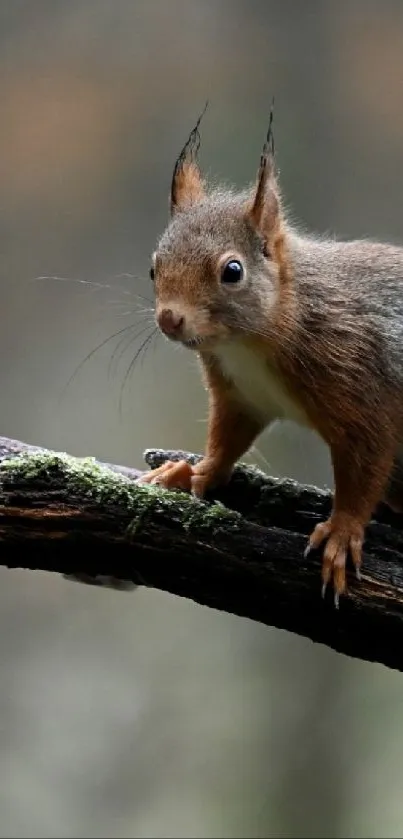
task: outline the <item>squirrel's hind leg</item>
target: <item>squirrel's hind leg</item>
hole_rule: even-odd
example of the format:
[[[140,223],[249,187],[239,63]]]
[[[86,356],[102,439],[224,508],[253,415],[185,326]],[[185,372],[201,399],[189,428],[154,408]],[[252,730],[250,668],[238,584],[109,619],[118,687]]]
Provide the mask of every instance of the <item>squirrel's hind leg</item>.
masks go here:
[[[400,450],[394,462],[391,474],[383,500],[395,513],[403,513],[403,449]]]

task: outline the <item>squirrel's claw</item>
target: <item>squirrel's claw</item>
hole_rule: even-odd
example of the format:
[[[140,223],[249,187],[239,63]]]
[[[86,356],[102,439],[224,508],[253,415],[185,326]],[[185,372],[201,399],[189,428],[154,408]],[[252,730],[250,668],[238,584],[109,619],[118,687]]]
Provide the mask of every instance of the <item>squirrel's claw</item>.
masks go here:
[[[323,552],[322,569],[322,585],[321,594],[324,599],[328,584],[332,579],[334,592],[334,607],[339,609],[340,596],[346,592],[346,562],[348,554],[350,554],[355,567],[357,579],[361,579],[360,570],[362,556],[363,528],[360,523],[340,514],[335,514],[330,519],[317,525],[311,535],[304,555],[307,556],[310,551],[317,548],[327,539]]]
[[[335,609],[339,609],[340,597],[340,596],[339,592],[335,591],[334,592],[333,600]],[[327,587],[327,582],[323,582],[321,590],[321,595],[322,599],[325,599],[326,595]]]

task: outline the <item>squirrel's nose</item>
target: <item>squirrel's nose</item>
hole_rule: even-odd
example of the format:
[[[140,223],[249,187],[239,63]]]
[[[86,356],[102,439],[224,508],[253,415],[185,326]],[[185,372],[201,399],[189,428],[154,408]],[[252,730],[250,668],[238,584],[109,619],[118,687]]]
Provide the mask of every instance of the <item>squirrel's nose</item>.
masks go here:
[[[161,310],[158,314],[157,318],[159,326],[162,332],[168,336],[177,336],[181,331],[184,321],[184,317],[169,308]]]

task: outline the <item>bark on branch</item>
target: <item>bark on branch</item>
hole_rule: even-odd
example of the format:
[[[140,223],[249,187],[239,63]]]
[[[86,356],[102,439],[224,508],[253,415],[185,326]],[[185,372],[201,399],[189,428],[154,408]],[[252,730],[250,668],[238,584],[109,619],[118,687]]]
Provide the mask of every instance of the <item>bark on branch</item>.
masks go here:
[[[306,538],[316,522],[329,514],[331,494],[293,482],[268,478],[254,468],[238,466],[228,487],[204,503],[185,494],[166,492],[155,487],[135,485],[138,470],[99,463],[91,458],[78,459],[0,437],[0,563],[11,568],[39,569],[70,575],[85,575],[96,582],[105,577],[158,588],[209,606],[303,635],[345,654],[403,670],[403,536],[398,517],[382,507],[368,529],[361,583],[349,577],[349,596],[342,599],[339,611],[333,609],[331,596],[323,602],[320,596],[320,555],[303,557]],[[197,459],[193,454],[148,450],[144,456],[149,466],[159,465],[166,459]]]

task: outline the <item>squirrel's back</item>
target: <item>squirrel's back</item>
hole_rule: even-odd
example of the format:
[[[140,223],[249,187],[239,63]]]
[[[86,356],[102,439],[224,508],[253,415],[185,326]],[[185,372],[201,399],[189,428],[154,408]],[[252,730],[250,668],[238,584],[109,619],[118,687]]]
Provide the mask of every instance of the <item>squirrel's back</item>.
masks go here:
[[[296,282],[309,291],[309,284],[318,282],[336,296],[344,294],[345,303],[354,306],[360,306],[367,311],[386,313],[403,312],[403,247],[370,240],[354,240],[348,241],[297,234],[290,228],[287,237],[289,254]]]
[[[361,362],[363,374],[372,370],[375,364],[377,376],[381,374],[403,392],[403,248],[381,242],[360,240],[346,241],[297,235],[290,230],[287,237],[288,253],[295,292],[297,296],[300,325],[306,341],[308,337],[312,346],[319,336],[328,335],[327,347],[333,358],[343,351],[345,343],[356,347],[357,361]]]

